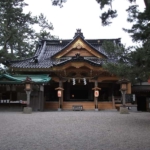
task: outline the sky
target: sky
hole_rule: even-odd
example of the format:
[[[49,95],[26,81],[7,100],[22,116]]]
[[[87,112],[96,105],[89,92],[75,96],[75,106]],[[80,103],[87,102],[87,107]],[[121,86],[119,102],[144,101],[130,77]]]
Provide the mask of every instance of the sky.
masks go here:
[[[51,35],[55,35],[57,36],[61,39],[72,39],[76,31],[76,29],[81,29],[86,40],[87,39],[104,39],[117,38],[121,38],[121,42],[127,46],[130,46],[135,45],[127,32],[126,34],[122,29],[123,27],[126,28],[130,28],[131,24],[126,22],[127,14],[125,11],[128,7],[130,3],[126,0],[114,0],[113,3],[112,7],[118,10],[118,17],[114,19],[112,24],[106,27],[102,27],[100,17],[101,13],[105,10],[101,10],[99,4],[95,1],[97,0],[67,0],[67,1],[62,8],[61,8],[57,6],[52,6],[52,4],[51,0],[35,0],[25,0],[25,2],[30,5],[26,7],[25,12],[31,11],[33,15],[38,15],[42,12],[53,25],[55,29],[51,31]],[[143,0],[137,0],[136,4],[138,4],[141,11],[143,11],[145,6]]]

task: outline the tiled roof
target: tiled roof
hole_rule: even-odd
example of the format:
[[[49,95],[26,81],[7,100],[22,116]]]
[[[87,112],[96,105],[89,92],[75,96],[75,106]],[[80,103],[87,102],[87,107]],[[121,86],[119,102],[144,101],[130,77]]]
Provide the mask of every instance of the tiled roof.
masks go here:
[[[73,42],[76,38],[80,37],[81,38],[93,49],[99,53],[103,55],[109,60],[108,56],[107,55],[101,45],[102,42],[107,40],[112,41],[120,42],[119,39],[94,39],[96,40],[89,39],[85,40],[84,37],[79,34],[74,37],[74,39],[64,40],[44,40],[40,41],[39,46],[39,47],[36,51],[33,57],[28,59],[16,61],[9,61],[8,64],[13,68],[50,68],[54,66],[55,65],[60,65],[65,63],[69,61],[79,61],[78,59],[71,59],[71,57],[66,58],[62,59],[55,59],[51,56],[54,56],[64,49]],[[103,62],[104,61],[96,57],[91,59],[90,57],[84,57],[84,59],[80,61],[85,61],[93,65],[101,65]]]

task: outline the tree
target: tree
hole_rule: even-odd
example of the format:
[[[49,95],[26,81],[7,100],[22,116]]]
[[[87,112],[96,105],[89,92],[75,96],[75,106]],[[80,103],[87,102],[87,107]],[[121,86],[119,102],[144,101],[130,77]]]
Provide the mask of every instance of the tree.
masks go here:
[[[3,2],[2,0],[0,2],[0,14],[1,12],[0,18],[0,22],[1,26],[0,31],[1,32],[0,37],[1,54],[3,59],[2,60],[6,58],[15,58],[14,52],[20,56],[26,54],[24,53],[21,54],[22,45],[26,50],[28,53],[28,49],[30,46],[27,42],[22,39],[25,39],[33,37],[34,30],[31,28],[29,28],[29,24],[34,24],[36,20],[36,19],[31,17],[31,13],[25,14],[22,12],[24,6],[27,6],[27,4],[23,2],[23,0],[18,1],[20,0],[13,1],[15,0],[8,0],[7,2]]]
[[[49,23],[45,16],[41,13],[40,16],[32,16],[31,12],[30,12],[26,14],[23,12],[24,7],[29,5],[24,2],[24,0],[8,0],[6,1],[0,0],[0,27],[1,25],[0,32],[0,63],[5,60],[8,59],[23,59],[32,55],[35,49],[35,44],[41,36],[50,38],[50,34],[49,30],[53,30],[53,24]],[[40,28],[40,32],[38,34],[34,29],[34,25],[38,24]]]
[[[132,47],[126,48],[122,45],[117,45],[112,42],[104,42],[103,45],[102,45],[105,50],[107,54],[110,59],[110,61],[108,61],[106,60],[103,65],[103,67],[111,73],[116,75],[122,78],[126,78],[130,80],[133,83],[140,81],[143,81],[148,79],[150,72],[149,67],[150,69],[150,58],[149,60],[150,54],[149,47],[146,43],[143,47]]]
[[[109,71],[120,76],[127,78],[134,82],[136,80],[134,79],[146,80],[149,78],[150,74],[149,66],[150,60],[150,51],[149,49],[150,43],[150,2],[149,0],[144,0],[145,5],[146,7],[144,11],[145,12],[140,12],[137,5],[131,5],[126,11],[128,12],[128,16],[127,21],[133,23],[132,27],[131,29],[127,29],[123,28],[123,30],[130,34],[134,42],[141,42],[141,46],[130,47],[126,49],[124,47],[124,52],[127,52],[125,53],[120,53],[116,64],[112,63],[106,63],[104,67]],[[102,13],[101,17],[100,17],[102,21],[102,25],[106,26],[107,25],[111,24],[111,19],[117,17],[117,10],[113,10],[111,6],[112,6],[112,0],[98,0],[96,1],[100,4],[100,8],[103,9],[105,5],[109,5],[110,7],[107,12]],[[112,50],[115,54],[115,48],[114,50],[112,44],[108,43],[107,47],[109,50],[108,45],[111,45]],[[131,3],[137,1],[135,0],[129,0]],[[119,61],[121,60],[119,59],[123,60],[125,61]]]
[[[68,0],[50,0],[52,1],[52,5],[56,6],[60,6],[60,8],[63,7],[63,3],[64,3]]]
[[[53,27],[52,23],[48,23],[48,21],[44,15],[42,14],[40,14],[37,19],[38,21],[38,23],[41,28],[40,32],[38,33],[36,33],[36,35],[38,38],[39,39],[57,39],[58,37],[51,35],[52,34],[48,31],[53,30]]]
[[[130,71],[129,66],[131,67],[129,60],[129,54],[125,47],[124,46],[119,44],[115,44],[114,42],[107,41],[102,44],[102,46],[105,50],[106,53],[109,58],[108,60],[104,61],[103,67],[111,73],[116,75],[122,78],[126,78]]]

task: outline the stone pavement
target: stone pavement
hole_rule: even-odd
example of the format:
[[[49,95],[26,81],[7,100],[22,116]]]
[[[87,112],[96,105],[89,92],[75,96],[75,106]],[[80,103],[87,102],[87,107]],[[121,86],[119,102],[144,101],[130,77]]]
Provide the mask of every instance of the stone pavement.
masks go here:
[[[91,111],[63,111],[59,112],[55,111],[45,112],[35,112],[31,114],[24,114],[20,112],[6,112],[0,111],[0,150],[64,150],[150,150],[150,113],[146,112],[130,112],[130,114],[121,114],[116,111],[97,111],[99,112]]]

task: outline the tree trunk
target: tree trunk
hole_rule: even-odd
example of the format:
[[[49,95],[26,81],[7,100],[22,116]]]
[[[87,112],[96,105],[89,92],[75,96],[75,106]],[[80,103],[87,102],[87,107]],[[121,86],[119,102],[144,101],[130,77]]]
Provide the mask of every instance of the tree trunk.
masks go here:
[[[150,1],[148,0],[144,0],[144,2],[147,9],[150,4]]]
[[[11,51],[11,55],[13,55],[13,47],[14,46],[10,45]]]

